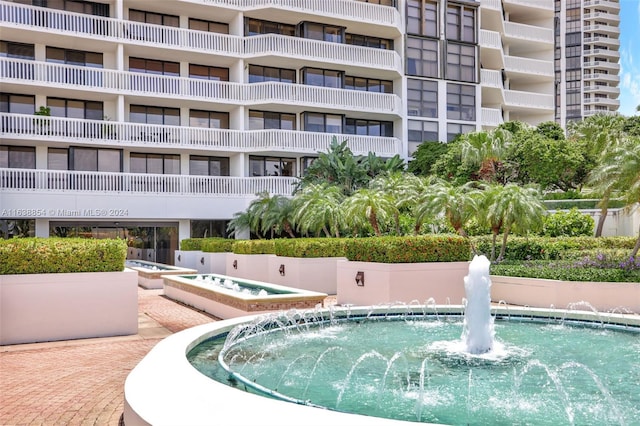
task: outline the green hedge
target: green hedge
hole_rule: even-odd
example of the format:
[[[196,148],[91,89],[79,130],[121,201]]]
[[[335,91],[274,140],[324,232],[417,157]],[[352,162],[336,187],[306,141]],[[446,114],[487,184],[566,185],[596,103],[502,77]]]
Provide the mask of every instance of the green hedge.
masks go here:
[[[469,241],[462,237],[455,235],[432,235],[409,237],[383,237],[355,238],[345,240],[346,248],[346,256],[348,260],[381,263],[404,263],[468,261],[471,257],[471,251]]]
[[[571,261],[531,261],[527,262],[491,264],[491,275],[497,275],[570,281],[618,282],[640,282],[640,269],[607,268],[593,267],[586,267]]]
[[[346,257],[346,239],[342,238],[298,238],[294,239],[279,239],[275,240],[275,254],[279,256],[305,258],[332,257]]]
[[[0,275],[15,274],[65,273],[82,272],[115,272],[123,270],[127,252],[127,244],[125,240],[110,239],[54,238],[17,238],[5,240],[0,240]]]
[[[202,246],[202,242],[204,241],[204,238],[190,238],[186,239],[183,239],[180,243],[180,250],[187,251],[200,251]]]
[[[275,240],[238,240],[232,243],[232,252],[236,254],[275,254]]]
[[[507,243],[504,260],[555,260],[562,259],[566,256],[572,257],[571,252],[587,250],[622,249],[631,251],[635,244],[634,237],[562,237],[555,238],[549,237],[527,237],[509,236]],[[489,255],[491,251],[491,236],[470,237],[479,254]],[[501,236],[499,236],[496,246],[496,253],[500,251]]]
[[[213,253],[232,252],[232,246],[235,241],[234,239],[214,238],[205,238],[201,243],[201,250],[204,252]]]

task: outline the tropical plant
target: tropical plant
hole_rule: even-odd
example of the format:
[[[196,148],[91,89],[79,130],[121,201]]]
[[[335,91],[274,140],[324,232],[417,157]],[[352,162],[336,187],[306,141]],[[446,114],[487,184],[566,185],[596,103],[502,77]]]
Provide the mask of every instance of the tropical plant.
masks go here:
[[[430,175],[432,172],[432,168],[438,158],[439,158],[447,152],[450,145],[436,141],[426,141],[417,146],[417,148],[411,155],[413,159],[408,164],[408,171],[416,175]]]
[[[479,179],[490,182],[496,181],[500,164],[505,154],[511,139],[511,133],[505,130],[500,129],[496,129],[492,131],[485,131],[473,132],[462,135],[460,139],[461,143],[461,152],[463,161],[472,166],[477,168],[476,175]]]
[[[268,231],[271,237],[281,234],[283,231],[287,235],[292,238],[296,237],[293,231],[293,223],[294,207],[291,198],[280,195],[274,195],[267,198],[266,202],[263,206],[261,220],[261,232],[266,235]]]
[[[362,224],[366,220],[371,226],[376,236],[381,236],[380,223],[386,222],[389,218],[398,213],[393,197],[389,194],[381,190],[365,188],[361,188],[344,201],[344,212],[346,221],[357,226]]]
[[[340,237],[340,232],[343,222],[342,208],[341,204],[345,197],[340,187],[326,183],[318,184],[313,183],[306,185],[299,191],[295,194],[293,202],[294,210],[294,219],[298,231],[303,234],[312,234],[318,236],[322,231],[327,237],[331,236]]]
[[[479,193],[472,182],[460,186],[456,186],[444,180],[438,179],[431,185],[429,189],[422,198],[422,204],[416,207],[416,214],[420,217],[435,217],[441,215],[445,217],[449,223],[458,234],[466,237],[467,235],[464,229],[465,224],[476,214],[478,206],[478,197]]]

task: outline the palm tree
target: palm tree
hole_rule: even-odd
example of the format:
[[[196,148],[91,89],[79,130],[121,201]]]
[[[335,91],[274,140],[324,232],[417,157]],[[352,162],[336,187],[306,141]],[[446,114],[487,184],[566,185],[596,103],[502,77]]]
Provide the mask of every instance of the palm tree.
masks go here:
[[[293,202],[294,218],[298,231],[304,234],[312,233],[317,236],[321,231],[328,237],[332,235],[340,238],[340,231],[343,221],[341,204],[345,197],[340,187],[325,183],[323,184],[308,184],[301,190],[295,194]]]
[[[406,188],[413,186],[412,182],[420,179],[410,173],[405,173],[395,171],[397,172],[387,172],[380,174],[371,181],[369,185],[369,189],[385,192],[391,196],[397,209],[394,215],[395,226],[397,235],[401,234],[399,217],[402,210],[408,210],[408,203],[401,195],[406,192]]]
[[[267,200],[263,206],[261,221],[261,230],[263,234],[270,232],[271,236],[282,233],[284,231],[290,238],[295,238],[292,227],[294,208],[291,198],[280,195],[274,195],[266,199]]]
[[[461,186],[455,186],[450,183],[443,180],[436,180],[427,193],[423,196],[423,203],[416,207],[416,214],[421,217],[437,216],[441,215],[445,216],[449,223],[460,236],[467,236],[464,226],[474,216],[477,211],[477,203],[479,192],[473,187],[474,183],[470,182]]]
[[[435,178],[431,176],[427,177],[419,177],[410,173],[403,176],[403,185],[399,187],[396,196],[398,209],[402,209],[406,208],[410,210],[414,219],[414,235],[418,235],[423,224],[431,216],[430,212],[424,211],[420,211],[419,206],[423,205],[431,190]]]
[[[494,193],[490,197],[491,204],[487,206],[487,216],[491,218],[491,222],[497,225],[500,221],[503,232],[503,236],[502,245],[498,260],[502,260],[505,254],[508,236],[515,227],[522,232],[540,228],[543,222],[543,218],[546,213],[546,210],[542,202],[542,197],[538,189],[531,186],[526,187],[522,187],[516,184],[511,183],[506,185],[501,189],[494,189]]]
[[[491,182],[496,181],[497,171],[497,166],[506,153],[506,149],[511,140],[511,133],[504,129],[497,129],[488,132],[486,131],[473,132],[465,134],[460,137],[463,161],[478,168],[477,174],[480,179]]]
[[[482,193],[482,197],[479,204],[479,210],[478,219],[481,224],[485,224],[491,229],[492,235],[492,244],[490,258],[491,262],[495,260],[495,250],[497,238],[503,226],[504,216],[501,206],[496,200],[500,197],[501,193],[504,189],[504,186],[496,184],[485,186]]]
[[[390,194],[380,190],[363,188],[356,191],[356,192],[344,201],[344,208],[345,220],[352,223],[357,226],[364,218],[368,221],[377,236],[381,236],[380,226],[380,222],[385,222],[398,211],[393,198]]]
[[[591,175],[594,183],[605,187],[611,193],[617,190],[626,204],[628,209],[640,202],[640,138],[627,138],[618,146],[612,149],[604,159],[602,163],[595,169]],[[640,233],[630,256],[635,257],[640,249]]]

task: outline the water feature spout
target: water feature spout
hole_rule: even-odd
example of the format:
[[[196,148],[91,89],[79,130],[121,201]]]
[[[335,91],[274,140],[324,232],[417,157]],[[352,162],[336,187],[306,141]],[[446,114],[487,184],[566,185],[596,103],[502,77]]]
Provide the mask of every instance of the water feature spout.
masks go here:
[[[476,355],[488,352],[493,348],[494,338],[493,319],[490,312],[491,304],[490,290],[491,284],[489,275],[490,261],[484,256],[475,255],[469,267],[469,273],[464,279],[464,283],[467,302],[466,306],[463,331],[462,337],[466,346],[467,352]]]

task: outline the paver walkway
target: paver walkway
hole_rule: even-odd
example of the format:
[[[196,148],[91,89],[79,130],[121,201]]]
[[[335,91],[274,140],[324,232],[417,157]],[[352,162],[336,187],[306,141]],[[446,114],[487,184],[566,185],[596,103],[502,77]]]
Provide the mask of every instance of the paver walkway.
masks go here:
[[[0,425],[121,425],[124,404],[124,383],[128,374],[156,343],[170,334],[193,326],[215,321],[213,317],[172,301],[162,296],[162,290],[146,290],[138,288],[139,312],[139,331],[137,335],[117,337],[7,346],[0,346]]]

